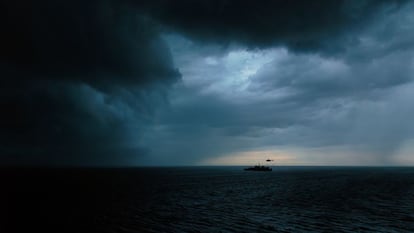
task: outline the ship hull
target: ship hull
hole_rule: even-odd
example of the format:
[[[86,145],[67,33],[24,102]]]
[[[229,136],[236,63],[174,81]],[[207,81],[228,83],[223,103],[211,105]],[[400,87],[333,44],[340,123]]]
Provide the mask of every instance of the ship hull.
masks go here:
[[[243,170],[248,171],[272,171],[272,168],[266,167],[257,168],[255,167],[249,167],[251,168],[246,168]]]

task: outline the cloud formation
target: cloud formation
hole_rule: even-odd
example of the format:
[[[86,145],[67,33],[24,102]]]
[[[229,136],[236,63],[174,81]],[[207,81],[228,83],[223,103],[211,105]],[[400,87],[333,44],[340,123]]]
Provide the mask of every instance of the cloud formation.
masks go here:
[[[178,71],[172,67],[171,58],[166,47],[148,18],[138,15],[130,5],[124,2],[109,1],[53,1],[44,0],[35,3],[28,0],[23,8],[21,3],[6,1],[7,10],[6,19],[2,20],[4,29],[2,48],[2,62],[6,69],[16,70],[23,73],[14,77],[16,79],[53,79],[85,82],[93,86],[104,85],[127,85],[142,84],[158,80],[163,81],[175,81],[179,76]]]
[[[272,1],[252,1],[248,0],[212,1],[205,0],[201,1],[191,1],[185,0],[179,1],[158,0],[147,2],[137,1],[137,5],[142,8],[171,31],[178,32],[192,39],[203,42],[216,43],[223,45],[234,43],[242,44],[250,48],[261,48],[275,46],[285,46],[294,51],[323,51],[327,53],[343,52],[346,45],[353,43],[354,37],[349,35],[359,32],[363,27],[382,15],[396,10],[406,1],[376,1],[372,0],[356,1],[331,1],[327,0],[305,1],[288,1],[284,0]]]
[[[186,153],[178,135],[191,135],[191,142],[202,141],[189,151],[197,150],[196,156],[202,161],[216,157],[243,154],[249,151],[289,150],[294,151],[301,147],[300,162],[306,164],[333,164],[335,160],[340,164],[373,164],[382,165],[399,164],[400,160],[395,157],[402,145],[414,137],[409,121],[414,116],[409,104],[414,76],[413,43],[407,40],[414,35],[413,20],[409,15],[413,8],[411,3],[392,13],[385,14],[369,25],[360,33],[351,35],[359,40],[336,56],[328,56],[324,52],[304,53],[293,52],[285,47],[275,47],[264,49],[249,49],[242,46],[223,48],[214,44],[200,44],[179,36],[172,36],[168,38],[176,63],[183,75],[182,83],[176,87],[175,94],[171,96],[171,110],[160,123],[164,126],[155,131],[167,141],[172,142],[169,149],[164,148],[164,156],[176,157],[185,161]],[[313,156],[305,156],[307,150]],[[392,37],[387,36],[392,28]]]
[[[165,104],[165,89],[180,78],[180,74],[174,66],[167,46],[150,20],[138,14],[128,3],[121,1],[46,1],[22,2],[8,1],[4,2],[6,12],[2,16],[3,41],[0,47],[2,51],[0,59],[2,95],[1,102],[2,113],[1,120],[1,155],[3,163],[52,164],[78,164],[107,165],[126,164],[137,159],[144,154],[146,149],[140,145],[140,127],[151,122],[156,106]]]
[[[227,162],[232,155],[245,158],[259,151],[285,150],[290,162],[295,157],[302,164],[323,164],[323,160],[340,163],[399,164],[394,155],[414,137],[409,121],[414,115],[409,102],[413,88],[414,50],[414,20],[411,15],[414,5],[406,1],[255,1],[169,1],[165,0],[143,1],[52,1],[46,0],[22,3],[8,0],[2,3],[1,22],[4,34],[0,58],[1,77],[0,160],[2,164],[107,165],[170,165],[195,164],[224,156]],[[294,151],[310,151],[298,155]],[[336,149],[336,154],[327,158]]]

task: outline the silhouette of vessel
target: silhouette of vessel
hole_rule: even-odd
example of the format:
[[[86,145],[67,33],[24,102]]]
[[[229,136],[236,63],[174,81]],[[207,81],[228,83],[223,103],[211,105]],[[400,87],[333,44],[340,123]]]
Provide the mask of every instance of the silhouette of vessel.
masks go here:
[[[256,166],[245,168],[243,169],[246,171],[272,171],[272,168],[267,166],[259,165],[254,165]]]

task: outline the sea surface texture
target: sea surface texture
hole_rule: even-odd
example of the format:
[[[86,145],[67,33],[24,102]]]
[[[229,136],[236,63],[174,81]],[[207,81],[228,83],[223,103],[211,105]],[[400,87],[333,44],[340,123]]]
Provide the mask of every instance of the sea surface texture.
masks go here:
[[[179,167],[173,168],[84,169],[8,168],[1,169],[0,220],[0,233],[21,232],[105,232],[109,233],[158,232],[414,232],[414,168],[287,167],[274,167],[272,172],[243,171],[241,167]]]

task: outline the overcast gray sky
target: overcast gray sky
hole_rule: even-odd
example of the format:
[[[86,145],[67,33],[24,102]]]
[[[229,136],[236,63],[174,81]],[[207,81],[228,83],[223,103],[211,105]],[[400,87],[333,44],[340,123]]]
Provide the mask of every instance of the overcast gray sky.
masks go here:
[[[258,163],[270,158],[283,165],[414,165],[414,104],[414,3],[409,1],[150,1],[108,1],[85,3],[81,1],[43,1],[32,3],[23,11],[13,2],[6,3],[9,14],[2,20],[7,35],[0,64],[2,68],[2,123],[0,161],[5,164],[54,165],[236,165]]]

